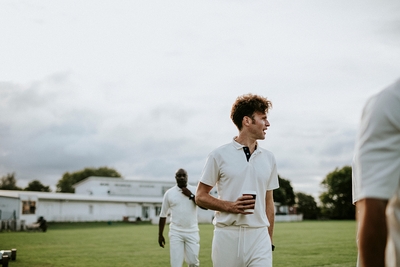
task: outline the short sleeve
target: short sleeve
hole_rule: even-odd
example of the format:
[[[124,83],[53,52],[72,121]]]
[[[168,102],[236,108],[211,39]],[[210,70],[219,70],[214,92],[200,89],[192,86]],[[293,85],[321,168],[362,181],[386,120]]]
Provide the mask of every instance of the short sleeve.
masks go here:
[[[279,183],[277,170],[277,166],[276,161],[274,156],[272,156],[272,169],[267,188],[267,190],[273,190],[279,188]]]
[[[218,180],[219,174],[219,167],[215,158],[211,153],[207,158],[205,165],[203,169],[202,174],[200,180],[201,183],[214,187],[216,184]]]
[[[363,111],[358,139],[358,143],[356,147],[354,165],[354,172],[353,183],[358,187],[354,190],[355,200],[365,198],[371,198],[390,199],[398,188],[400,177],[400,96],[399,89],[397,89],[397,94],[392,90],[385,90],[372,98],[367,103]]]
[[[165,218],[167,217],[170,206],[169,205],[168,194],[168,190],[164,195],[161,209],[160,216],[160,217]]]

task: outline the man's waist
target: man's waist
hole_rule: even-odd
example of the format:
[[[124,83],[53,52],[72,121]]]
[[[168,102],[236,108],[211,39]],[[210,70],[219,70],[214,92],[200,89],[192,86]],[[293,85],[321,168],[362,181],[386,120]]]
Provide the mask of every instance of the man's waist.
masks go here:
[[[249,230],[253,229],[268,228],[268,226],[257,226],[241,225],[229,225],[225,226],[215,225],[215,229],[222,230],[237,230],[243,228],[245,228]]]

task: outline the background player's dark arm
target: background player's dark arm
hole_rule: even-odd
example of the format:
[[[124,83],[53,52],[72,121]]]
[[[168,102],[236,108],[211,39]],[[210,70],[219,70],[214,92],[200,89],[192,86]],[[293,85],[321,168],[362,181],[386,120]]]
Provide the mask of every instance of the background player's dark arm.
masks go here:
[[[159,226],[158,241],[159,245],[164,248],[165,244],[165,240],[163,234],[164,229],[166,222],[166,218],[164,217],[160,217],[159,222]]]

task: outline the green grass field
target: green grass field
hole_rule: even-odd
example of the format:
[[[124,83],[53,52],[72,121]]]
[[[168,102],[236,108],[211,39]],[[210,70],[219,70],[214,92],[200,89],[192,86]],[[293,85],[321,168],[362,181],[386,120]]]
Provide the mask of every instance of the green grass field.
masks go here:
[[[158,246],[157,238],[158,226],[146,224],[113,223],[109,225],[105,223],[76,223],[72,224],[50,224],[48,232],[0,232],[0,250],[17,248],[17,260],[9,262],[9,267],[87,267],[91,266],[102,267],[116,266],[121,267],[127,266],[148,267],[169,266],[169,243],[165,249]],[[276,247],[274,254],[274,267],[319,267],[324,266],[339,267],[354,267],[356,263],[356,245],[355,241],[356,225],[355,221],[307,221],[303,222],[283,223],[275,223],[274,240]],[[211,259],[211,244],[213,232],[213,226],[208,224],[200,224],[201,245],[200,252],[200,264],[204,267],[212,266]],[[168,242],[168,231],[164,231],[165,236]]]

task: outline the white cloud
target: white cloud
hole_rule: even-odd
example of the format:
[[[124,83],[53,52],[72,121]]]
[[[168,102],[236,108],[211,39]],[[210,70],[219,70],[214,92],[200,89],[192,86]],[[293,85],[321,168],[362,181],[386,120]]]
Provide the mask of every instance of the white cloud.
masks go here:
[[[274,106],[269,115],[271,124],[266,140],[259,143],[276,154],[280,175],[292,181],[296,190],[316,195],[320,189],[319,183],[332,169],[351,164],[352,151],[361,109],[367,97],[397,79],[400,62],[398,26],[400,5],[397,1],[317,1],[313,0],[269,2],[261,1],[214,1],[190,2],[177,0],[143,2],[83,1],[10,1],[0,4],[0,33],[2,37],[0,63],[0,175],[15,171],[19,182],[26,183],[37,178],[46,184],[55,185],[64,172],[90,167],[111,166],[128,178],[171,179],[176,168],[187,167],[191,181],[197,181],[207,155],[214,148],[230,141],[237,131],[229,119],[230,107],[237,96],[249,92],[261,94],[271,99]]]

